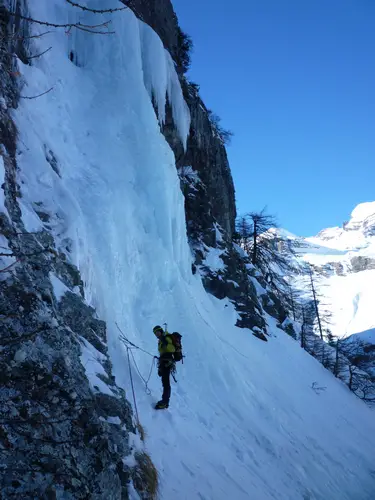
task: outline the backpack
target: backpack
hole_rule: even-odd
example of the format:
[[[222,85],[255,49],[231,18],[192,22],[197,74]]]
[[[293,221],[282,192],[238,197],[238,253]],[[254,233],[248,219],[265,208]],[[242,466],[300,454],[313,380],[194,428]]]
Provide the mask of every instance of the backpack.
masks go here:
[[[174,357],[174,361],[183,361],[182,345],[181,340],[182,336],[177,332],[173,332],[172,334],[167,334],[171,337],[175,350]]]

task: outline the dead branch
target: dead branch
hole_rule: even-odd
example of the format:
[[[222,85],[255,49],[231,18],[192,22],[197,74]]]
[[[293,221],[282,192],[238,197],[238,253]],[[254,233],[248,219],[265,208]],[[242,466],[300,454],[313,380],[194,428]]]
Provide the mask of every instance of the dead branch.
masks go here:
[[[129,7],[125,6],[120,8],[107,9],[103,10],[92,9],[74,2],[71,0],[66,0],[69,4],[75,7],[79,8],[84,11],[87,11],[98,14],[111,13],[124,10],[128,8]]]
[[[10,35],[6,37],[1,37],[0,40],[1,42],[9,40],[28,40],[30,39],[39,38],[46,35],[47,34],[53,33],[53,31],[47,31],[45,32],[40,34],[28,36],[26,36],[15,34]]]
[[[20,259],[16,259],[15,261],[5,268],[1,269],[0,272],[0,273],[5,272],[7,271],[15,265],[19,260]]]
[[[311,387],[314,391],[316,394],[320,394],[321,392],[326,390],[326,387],[320,386],[319,387],[317,382],[313,382],[311,386]]]
[[[106,31],[105,32],[101,31],[95,31],[102,27],[108,28],[108,25],[112,22],[109,20],[97,25],[86,25],[79,22],[77,23],[58,24],[39,20],[13,12],[9,12],[8,14],[13,17],[32,23],[50,27],[59,28],[64,28],[68,30],[68,32],[73,28],[84,31],[96,34],[114,34],[114,32]]]
[[[32,59],[40,57],[45,54],[53,48],[51,47],[50,47],[41,53],[31,56],[27,57],[28,59]]]
[[[113,31],[94,31],[91,27],[87,28],[82,26],[84,25],[79,25],[79,23],[75,24],[67,29],[66,34],[70,34],[72,28],[76,28],[80,30],[81,31],[87,32],[92,34],[111,35],[116,33]],[[102,26],[104,26],[108,28],[108,24],[112,21],[108,21],[102,25],[98,25],[96,28]]]
[[[30,100],[35,99],[49,93],[49,92],[53,90],[54,87],[51,87],[50,89],[38,95],[34,96],[24,96],[20,95],[19,97],[24,99],[28,99]]]

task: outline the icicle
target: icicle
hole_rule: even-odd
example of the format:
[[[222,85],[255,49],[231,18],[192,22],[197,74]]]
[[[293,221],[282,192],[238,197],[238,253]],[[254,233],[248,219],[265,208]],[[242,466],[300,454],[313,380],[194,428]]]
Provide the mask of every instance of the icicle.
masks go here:
[[[172,115],[180,138],[183,143],[185,150],[190,127],[190,113],[187,105],[184,99],[178,76],[172,59],[168,51],[165,50],[160,39],[154,31],[146,24],[140,22],[142,57],[144,80],[146,88],[156,105],[160,124],[165,124],[166,96],[172,108]]]

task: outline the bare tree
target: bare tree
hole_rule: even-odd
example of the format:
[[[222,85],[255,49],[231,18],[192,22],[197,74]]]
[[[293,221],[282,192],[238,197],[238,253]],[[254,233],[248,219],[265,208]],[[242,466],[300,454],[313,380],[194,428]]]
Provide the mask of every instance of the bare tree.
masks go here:
[[[251,226],[251,230],[249,238],[252,240],[250,245],[251,253],[251,261],[253,265],[261,266],[264,255],[275,250],[275,234],[269,232],[269,230],[278,226],[277,222],[275,217],[266,213],[265,207],[261,212],[251,212],[245,215]]]
[[[250,254],[250,250],[251,251],[249,242],[251,235],[252,229],[250,224],[246,216],[242,215],[237,218],[236,223],[236,231],[234,235],[234,240],[246,253]]]
[[[333,353],[330,353],[330,362],[328,368],[334,375],[337,378],[345,379],[345,372],[347,372],[348,360],[346,359],[342,349],[342,345],[343,338],[341,337],[334,336],[330,330],[327,335],[327,345],[333,349]]]
[[[210,110],[207,110],[208,116],[212,127],[217,136],[223,144],[227,145],[230,144],[231,140],[233,136],[233,132],[229,130],[224,128],[221,123],[221,118]]]
[[[303,306],[302,308],[302,321],[300,335],[300,342],[301,348],[305,349],[306,341],[306,319],[305,310]]]
[[[311,307],[308,302],[301,305],[302,316],[302,320],[300,336],[300,344],[302,348],[310,352],[311,339],[313,336],[313,316],[311,312]]]
[[[301,290],[296,288],[292,286],[290,280],[287,280],[285,294],[285,304],[291,315],[294,321],[302,321],[303,319],[302,310],[304,306]]]
[[[297,291],[292,288],[290,284],[288,284],[289,297],[290,297],[291,310],[293,317],[294,322],[296,319],[296,295]]]
[[[296,320],[297,316],[297,306],[296,302],[299,298],[299,293],[292,286],[289,280],[289,276],[294,276],[300,272],[297,261],[295,257],[294,241],[283,236],[281,232],[274,230],[277,226],[276,218],[272,215],[267,214],[265,208],[260,212],[251,212],[237,218],[236,226],[235,240],[247,254],[251,262],[261,274],[263,278],[262,285],[268,289],[269,294],[273,293],[272,301],[277,302],[284,311],[285,316],[289,314]]]

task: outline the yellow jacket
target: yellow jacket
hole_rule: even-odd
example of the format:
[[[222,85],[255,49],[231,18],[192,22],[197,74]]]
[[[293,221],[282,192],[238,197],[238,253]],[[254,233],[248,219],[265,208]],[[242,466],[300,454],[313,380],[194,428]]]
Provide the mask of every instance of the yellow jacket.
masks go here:
[[[167,331],[165,334],[160,337],[158,344],[158,350],[161,356],[168,354],[172,354],[175,353],[175,347],[173,343],[172,339],[168,333]]]

